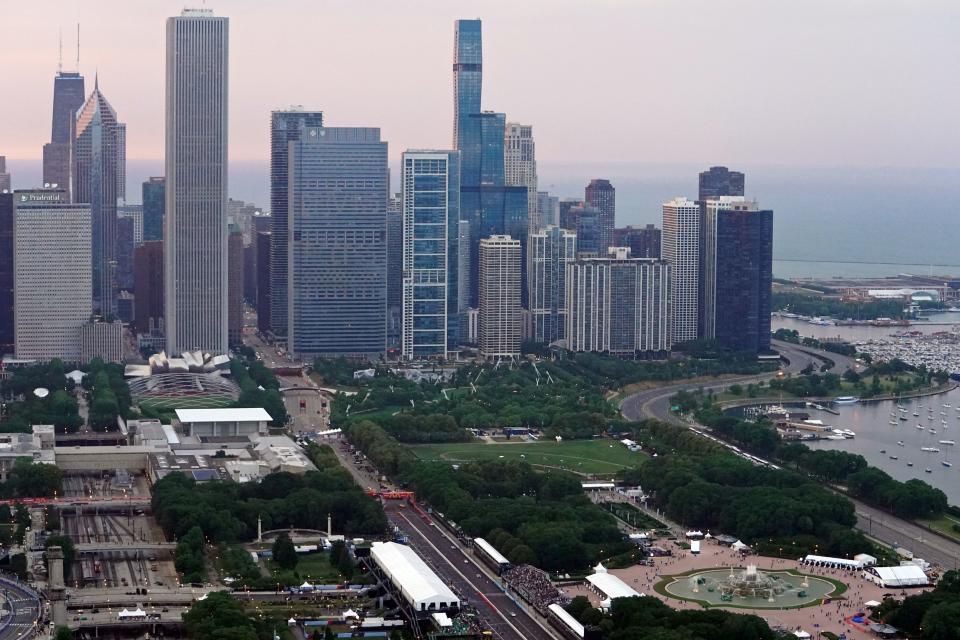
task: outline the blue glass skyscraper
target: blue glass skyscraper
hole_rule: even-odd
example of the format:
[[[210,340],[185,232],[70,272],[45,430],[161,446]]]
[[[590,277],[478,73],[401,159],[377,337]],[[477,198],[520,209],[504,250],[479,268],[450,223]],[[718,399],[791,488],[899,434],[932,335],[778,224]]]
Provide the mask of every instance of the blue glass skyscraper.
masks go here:
[[[481,21],[477,19],[457,20],[455,24],[455,41],[453,67],[454,95],[455,102],[453,132],[453,144],[456,149],[463,150],[462,135],[466,118],[471,114],[480,113],[481,109],[482,77],[482,36]]]
[[[527,189],[522,186],[505,186],[504,155],[505,114],[481,111],[482,67],[481,24],[479,20],[458,20],[456,24],[453,72],[454,80],[454,142],[461,155],[461,218],[470,224],[469,271],[469,303],[472,308],[478,306],[479,246],[480,240],[494,235],[508,235],[521,241],[521,264],[525,283],[526,263],[526,247],[528,226]],[[524,285],[521,290],[525,301],[527,291]]]
[[[376,357],[386,350],[387,309],[386,300],[386,214],[388,203],[387,143],[380,140],[379,128],[334,128],[306,127],[298,139],[289,141],[288,174],[290,197],[288,204],[288,279],[287,340],[289,350],[300,356],[335,355]]]
[[[465,117],[462,133],[463,175],[462,180],[465,185],[503,186],[505,182],[504,159],[504,140],[506,116],[502,113],[483,112],[470,114]]]
[[[425,151],[406,151],[402,157],[403,210],[403,313],[402,354],[404,359],[443,358],[455,351],[459,343],[458,254],[459,202],[460,198],[459,153],[455,151]]]

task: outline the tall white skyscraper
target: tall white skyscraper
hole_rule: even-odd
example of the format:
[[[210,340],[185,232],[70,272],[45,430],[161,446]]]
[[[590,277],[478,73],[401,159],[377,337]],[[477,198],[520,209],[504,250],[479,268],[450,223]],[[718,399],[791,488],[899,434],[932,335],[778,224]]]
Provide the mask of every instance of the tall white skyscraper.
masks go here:
[[[228,345],[228,266],[226,205],[227,195],[228,55],[228,18],[215,16],[209,9],[191,9],[167,20],[166,83],[166,205],[164,246],[166,350],[174,355],[191,349],[224,354]]]
[[[406,151],[402,157],[402,202],[403,224],[402,273],[402,356],[407,360],[430,358],[443,359],[456,349],[459,338],[457,327],[459,308],[457,289],[458,282],[459,184],[459,151]]]
[[[81,358],[81,326],[89,321],[92,313],[92,225],[90,204],[69,204],[66,191],[36,190],[14,192],[14,313],[16,357],[44,360],[59,358],[67,362],[79,362]]]
[[[695,340],[698,336],[699,266],[700,207],[696,202],[683,197],[678,197],[662,205],[663,218],[661,258],[673,266],[673,298],[672,302],[674,318],[673,343]]]
[[[507,123],[505,129],[504,159],[505,183],[509,186],[527,186],[527,192],[529,229],[531,233],[540,230],[544,225],[538,209],[537,182],[537,176],[534,139],[532,135],[532,126],[515,123]]]
[[[503,235],[496,235],[481,239],[479,249],[479,332],[478,338],[481,355],[494,358],[519,356],[521,343],[521,245],[519,240]]]

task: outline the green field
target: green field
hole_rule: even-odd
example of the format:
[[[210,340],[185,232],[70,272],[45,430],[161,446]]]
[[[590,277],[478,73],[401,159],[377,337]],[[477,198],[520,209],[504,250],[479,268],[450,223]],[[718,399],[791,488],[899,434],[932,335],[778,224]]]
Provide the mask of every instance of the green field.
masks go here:
[[[441,460],[447,462],[465,462],[479,460],[523,460],[533,465],[570,470],[584,474],[612,474],[624,469],[639,465],[646,459],[644,454],[630,451],[620,443],[609,439],[586,441],[566,441],[559,443],[554,441],[503,443],[490,444],[484,443],[463,443],[418,445],[410,447],[419,458],[426,460]]]

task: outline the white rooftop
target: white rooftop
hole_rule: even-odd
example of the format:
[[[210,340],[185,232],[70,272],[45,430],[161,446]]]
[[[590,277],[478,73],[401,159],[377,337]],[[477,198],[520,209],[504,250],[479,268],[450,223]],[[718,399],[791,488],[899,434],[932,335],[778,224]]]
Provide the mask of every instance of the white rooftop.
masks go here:
[[[424,562],[414,551],[407,546],[392,542],[374,542],[371,549],[371,555],[377,564],[400,591],[403,596],[418,610],[429,608],[429,604],[434,604],[436,609],[443,606],[459,605],[459,600],[450,589]]]
[[[883,567],[876,567],[873,569],[886,586],[918,586],[927,585],[929,582],[928,578],[922,568],[913,564],[906,564],[906,565]]]
[[[574,617],[559,605],[555,603],[548,605],[548,609],[554,613],[559,618],[577,635],[582,638],[584,635],[584,628],[582,624],[577,621]]]
[[[597,573],[587,576],[587,580],[596,588],[609,599],[640,596],[641,594],[628,585],[615,575],[606,572],[602,573]]]
[[[490,544],[482,538],[474,538],[474,544],[484,550],[491,558],[495,562],[499,564],[509,564],[509,560]]]
[[[175,409],[177,417],[182,423],[207,422],[245,422],[268,421],[272,419],[269,413],[264,408],[219,408],[215,409]]]

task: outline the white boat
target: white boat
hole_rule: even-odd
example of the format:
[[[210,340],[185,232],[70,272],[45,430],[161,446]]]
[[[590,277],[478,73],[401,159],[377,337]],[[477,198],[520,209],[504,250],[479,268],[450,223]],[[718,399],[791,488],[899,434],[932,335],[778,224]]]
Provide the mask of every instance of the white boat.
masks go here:
[[[935,434],[938,432],[935,429],[931,428],[929,430],[930,433]]]
[[[843,440],[847,439],[845,436],[841,435],[827,435],[824,439],[831,440]]]
[[[939,444],[948,445],[952,446],[955,445],[955,441],[951,440],[941,440],[940,439]]]
[[[905,446],[903,441],[899,441],[896,443],[900,446]]]
[[[928,452],[939,453],[941,449],[934,447],[921,447],[921,451]]]
[[[923,430],[926,428],[921,425],[922,424],[917,424],[916,427],[919,430]]]
[[[943,462],[942,460],[942,465],[945,467],[952,467],[952,463],[948,461],[944,460]]]
[[[838,396],[833,401],[834,404],[850,404],[858,402],[858,398],[854,396]]]

